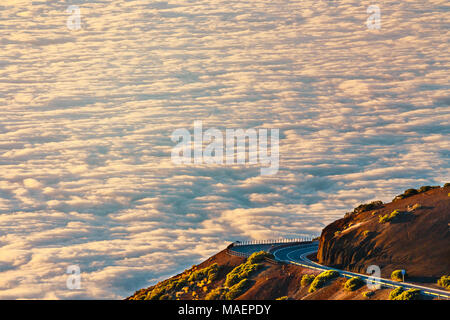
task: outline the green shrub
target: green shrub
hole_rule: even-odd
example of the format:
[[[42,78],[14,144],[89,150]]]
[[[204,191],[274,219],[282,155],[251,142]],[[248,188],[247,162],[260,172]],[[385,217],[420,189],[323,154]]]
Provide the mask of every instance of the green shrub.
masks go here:
[[[395,197],[393,201],[395,201],[399,199],[403,199],[420,193],[425,192],[432,189],[439,188],[441,187],[439,186],[423,186],[418,189],[419,190],[413,189],[406,189],[404,193],[399,195]],[[444,187],[446,186],[445,184]]]
[[[236,267],[226,275],[225,286],[230,287],[238,283],[242,280],[247,278],[253,273],[259,269],[262,265],[263,264],[253,263],[250,262],[255,260],[254,258],[250,259],[250,257],[246,262]],[[258,260],[258,258],[255,259]]]
[[[315,278],[312,282],[309,289],[309,292],[314,292],[326,285],[329,281],[340,276],[339,272],[333,270],[329,270],[323,272],[317,276]]]
[[[445,275],[441,277],[437,282],[438,285],[447,289],[448,290],[450,290],[450,277],[449,275]]]
[[[403,281],[403,279],[402,270],[396,270],[391,273],[391,279],[395,281]],[[404,276],[405,280],[407,276],[406,271]]]
[[[389,296],[389,300],[393,300],[404,291],[402,287],[398,287],[394,289],[390,292]]]
[[[400,213],[400,211],[396,210],[395,209],[392,213],[384,215],[379,217],[379,223],[384,223],[393,221]]]
[[[216,288],[211,291],[205,296],[205,300],[232,300],[243,294],[243,293],[249,289],[251,285],[251,281],[247,279],[243,279],[237,283],[229,288],[227,287],[220,287]]]
[[[418,190],[414,189],[408,189],[404,191],[404,193],[399,195],[395,197],[393,201],[395,201],[399,199],[403,199],[419,193]]]
[[[407,208],[408,212],[409,212],[422,208],[422,205],[418,203],[413,204],[415,205],[409,206]]]
[[[192,272],[188,279],[189,282],[198,281],[205,279],[213,281],[217,278],[220,268],[217,263],[215,263],[211,265],[210,266],[203,269]]]
[[[404,190],[406,191],[403,193],[403,195],[405,198],[419,193],[419,191],[415,189],[411,188],[411,189]]]
[[[254,264],[262,261],[266,258],[274,259],[274,258],[273,254],[263,251],[253,253],[248,259],[247,262],[251,264]]]
[[[220,287],[219,287],[212,290],[205,296],[205,300],[224,300],[226,294],[229,290],[228,288]]]
[[[361,204],[357,207],[354,209],[353,213],[358,213],[376,209],[383,205],[383,202],[378,200],[379,201],[375,201],[365,204]]]
[[[372,296],[376,293],[373,291],[366,291],[365,293],[364,291],[362,295],[367,298],[373,297]]]
[[[422,295],[420,290],[418,289],[409,289],[409,290],[401,292],[401,293],[395,296],[392,300],[418,300],[422,299]]]
[[[251,281],[247,279],[243,279],[238,283],[232,286],[229,290],[225,295],[225,298],[228,300],[232,300],[236,298],[241,295],[249,288]]]
[[[310,274],[305,274],[304,276],[303,274],[301,281],[301,285],[302,287],[306,287],[310,285],[313,281],[315,277],[314,275]]]
[[[391,220],[392,220],[400,214],[400,211],[396,210],[394,210],[389,216]]]
[[[216,263],[204,268],[196,271],[194,266],[192,272],[187,271],[182,275],[178,277],[169,279],[161,282],[154,286],[148,289],[144,297],[142,292],[139,297],[148,300],[157,300],[172,299],[175,294],[180,290],[181,290],[188,291],[189,287],[199,286],[203,286],[207,281],[216,279],[220,270],[220,266]]]
[[[215,281],[213,280],[217,279],[220,269],[220,268],[217,263],[213,263],[215,264],[211,265],[207,273],[207,280],[210,281]]]
[[[419,188],[418,192],[420,193],[428,191],[434,189],[439,188],[439,186],[423,186]]]
[[[145,300],[146,296],[146,294],[140,293],[135,293],[134,295],[129,298],[129,300]]]
[[[351,278],[345,282],[344,287],[345,290],[350,291],[354,291],[358,289],[364,285],[366,283],[359,277],[353,277]]]
[[[145,300],[158,300],[160,296],[164,295],[163,294],[162,290],[154,289],[153,290],[148,292],[146,298],[145,296]]]

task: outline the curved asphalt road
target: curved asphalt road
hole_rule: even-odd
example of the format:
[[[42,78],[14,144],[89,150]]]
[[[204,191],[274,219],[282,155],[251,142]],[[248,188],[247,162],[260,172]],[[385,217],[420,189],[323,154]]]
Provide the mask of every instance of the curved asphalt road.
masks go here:
[[[232,250],[248,254],[263,250],[272,252],[276,260],[296,265],[321,271],[331,270],[338,271],[343,276],[349,278],[357,276],[365,280],[369,280],[374,285],[378,284],[389,287],[402,287],[406,289],[418,289],[422,291],[422,293],[436,297],[450,299],[450,294],[448,291],[440,290],[405,282],[398,282],[388,279],[371,277],[370,275],[356,273],[337,269],[321,265],[308,259],[307,256],[318,251],[318,242],[312,242],[314,243],[294,244],[290,246],[285,244],[282,246],[274,244],[270,245],[246,245],[233,247]]]

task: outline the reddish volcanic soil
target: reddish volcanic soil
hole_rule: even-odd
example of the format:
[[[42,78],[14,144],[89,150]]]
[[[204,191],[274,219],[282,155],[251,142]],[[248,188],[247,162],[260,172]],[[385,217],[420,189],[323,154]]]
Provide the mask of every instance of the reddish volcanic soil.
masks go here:
[[[435,283],[437,278],[450,273],[450,234],[449,230],[450,214],[450,187],[434,189],[386,204],[379,204],[370,210],[360,208],[327,226],[322,232],[318,254],[308,257],[319,262],[319,263],[357,272],[364,273],[369,265],[378,265],[381,269],[383,277],[389,278],[392,271],[396,269],[406,269],[410,282],[425,282],[429,285],[436,287]],[[264,261],[261,269],[249,276],[250,284],[249,289],[239,296],[237,300],[250,300],[254,299],[273,300],[282,297],[293,299],[320,300],[354,300],[369,299],[362,294],[369,289],[365,286],[352,292],[344,291],[345,278],[336,278],[315,292],[309,294],[308,287],[301,287],[301,279],[304,274],[319,274],[317,271],[293,265],[275,264]],[[225,249],[202,263],[170,279],[182,278],[182,275],[191,275],[193,271],[203,269],[215,263],[221,267],[217,278],[211,282],[190,286],[195,292],[184,290],[176,292],[169,292],[170,296],[183,300],[204,299],[208,293],[216,288],[223,287],[227,274],[235,267],[246,261],[247,259],[230,255]],[[387,300],[391,289],[381,289],[374,291],[371,300]],[[395,210],[400,212],[391,222],[380,223],[378,218]],[[132,297],[141,298],[153,293],[151,287],[137,291]]]
[[[406,269],[410,281],[425,282],[436,282],[436,278],[450,273],[450,234],[449,230],[450,214],[450,187],[431,190],[383,205],[377,209],[352,214],[331,224],[324,229],[321,236],[319,251],[317,256],[319,263],[356,272],[364,273],[369,265],[377,265],[381,267],[383,277],[389,277],[391,272],[396,269]],[[391,214],[395,209],[403,213],[391,222],[385,223],[379,223],[379,215]],[[408,207],[419,204],[420,208],[407,213]]]

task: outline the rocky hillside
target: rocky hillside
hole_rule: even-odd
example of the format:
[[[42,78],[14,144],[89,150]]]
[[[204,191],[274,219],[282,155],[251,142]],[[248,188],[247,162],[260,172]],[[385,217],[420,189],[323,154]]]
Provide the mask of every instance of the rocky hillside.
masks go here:
[[[186,300],[272,300],[281,299],[330,300],[381,300],[388,299],[390,289],[382,289],[369,293],[367,287],[363,286],[358,287],[351,291],[345,289],[345,285],[348,279],[340,277],[329,279],[322,285],[311,291],[311,282],[301,281],[304,277],[312,280],[320,272],[292,265],[274,264],[263,260],[252,258],[247,259],[228,255],[225,249],[198,265],[186,270],[182,273],[152,286],[137,291],[126,300],[171,300],[175,299]]]
[[[319,263],[364,274],[368,265],[377,265],[381,268],[383,277],[389,278],[393,270],[406,269],[410,281],[437,287],[437,279],[450,272],[450,235],[449,231],[450,213],[450,184],[443,187],[423,187],[418,190],[410,189],[387,204],[377,201],[359,206],[342,218],[327,226],[321,234],[319,250],[316,257]],[[349,280],[336,275],[327,275],[328,271],[323,273],[294,265],[271,262],[266,259],[272,255],[264,252],[255,253],[247,259],[230,255],[227,250],[223,250],[205,261],[175,276],[150,287],[139,290],[126,299],[133,300],[160,300],[169,299],[192,300],[230,300],[251,299],[266,300],[283,299],[336,300],[370,299],[381,300],[393,298],[391,289],[382,288],[371,292],[359,278]],[[403,293],[397,292],[399,299],[413,299],[413,293],[408,292]],[[450,291],[450,277],[441,279],[441,287],[447,287]]]
[[[377,265],[381,268],[383,277],[389,277],[392,271],[396,269],[405,269],[409,275],[410,281],[427,282],[435,282],[436,278],[449,273],[450,269],[450,187],[448,183],[443,187],[423,187],[418,190],[412,189],[406,190],[404,194],[398,196],[390,203],[383,204],[379,201],[360,206],[343,218],[334,222],[326,227],[321,234],[319,250],[317,255],[318,263],[357,272],[364,273],[369,265]]]

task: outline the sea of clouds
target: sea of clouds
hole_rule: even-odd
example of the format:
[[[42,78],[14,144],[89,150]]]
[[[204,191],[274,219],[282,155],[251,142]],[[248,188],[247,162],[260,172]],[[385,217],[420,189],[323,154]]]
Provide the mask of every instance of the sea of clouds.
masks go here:
[[[449,5],[447,0],[381,1],[381,30],[369,30],[366,25],[368,1],[352,0],[201,0],[31,1],[6,0],[0,4],[0,238],[0,298],[100,298],[121,298],[201,261],[235,240],[318,235],[323,227],[360,203],[377,199],[388,201],[408,187],[449,183],[450,126],[449,65]],[[208,165],[177,166],[170,161],[172,132],[178,128],[192,129],[194,120],[202,120],[204,128],[275,128],[280,130],[280,169],[276,175],[261,177],[259,167]],[[68,290],[66,267],[79,264],[82,273],[81,290]],[[78,4],[81,10],[81,31],[69,30],[67,6]]]

